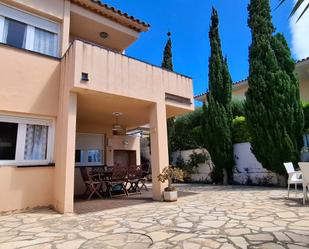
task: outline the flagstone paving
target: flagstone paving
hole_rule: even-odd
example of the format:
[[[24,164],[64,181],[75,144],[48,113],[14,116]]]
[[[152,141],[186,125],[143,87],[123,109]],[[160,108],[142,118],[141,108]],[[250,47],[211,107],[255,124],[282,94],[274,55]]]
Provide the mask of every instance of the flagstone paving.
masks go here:
[[[309,248],[309,204],[301,206],[301,192],[297,198],[286,199],[286,191],[282,189],[276,189],[257,187],[190,185],[181,185],[180,190],[194,192],[199,193],[181,198],[175,203],[156,202],[80,215],[73,214],[67,215],[60,215],[49,209],[34,210],[24,213],[0,216],[0,249],[20,248],[37,249],[102,249],[115,249],[122,248],[129,249],[160,248],[189,249],[240,249],[244,248],[255,249],[302,249]]]

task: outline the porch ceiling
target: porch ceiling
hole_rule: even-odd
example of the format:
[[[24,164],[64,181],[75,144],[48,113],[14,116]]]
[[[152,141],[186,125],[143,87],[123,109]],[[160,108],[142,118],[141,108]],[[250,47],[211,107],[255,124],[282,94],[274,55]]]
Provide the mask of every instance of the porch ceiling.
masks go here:
[[[71,12],[70,23],[70,30],[71,38],[85,39],[86,40],[105,47],[113,49],[117,51],[123,51],[137,39],[139,33],[121,26],[122,30],[112,27],[107,24],[101,22],[97,22],[90,18],[93,14],[91,13],[90,17],[88,18],[80,13]],[[105,39],[100,38],[100,32],[106,32],[109,36]],[[83,12],[88,13],[86,10],[82,10]],[[119,26],[119,24],[115,24]]]
[[[121,112],[124,114],[119,119],[119,123],[123,126],[129,128],[134,128],[139,126],[144,125],[149,123],[149,114],[150,107],[153,103],[149,102],[121,96],[102,93],[91,91],[83,91],[78,93],[77,108],[77,121],[84,122],[107,126],[112,126],[115,122],[115,117],[111,114],[114,112]]]

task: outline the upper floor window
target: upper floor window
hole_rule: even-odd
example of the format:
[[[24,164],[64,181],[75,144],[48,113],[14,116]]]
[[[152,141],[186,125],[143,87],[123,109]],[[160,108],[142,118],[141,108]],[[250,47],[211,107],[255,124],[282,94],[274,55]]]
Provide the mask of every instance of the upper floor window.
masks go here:
[[[58,41],[59,25],[53,22],[43,19],[4,5],[0,4],[0,42],[19,48],[22,48],[33,51],[52,56],[58,56],[58,51],[59,43]]]

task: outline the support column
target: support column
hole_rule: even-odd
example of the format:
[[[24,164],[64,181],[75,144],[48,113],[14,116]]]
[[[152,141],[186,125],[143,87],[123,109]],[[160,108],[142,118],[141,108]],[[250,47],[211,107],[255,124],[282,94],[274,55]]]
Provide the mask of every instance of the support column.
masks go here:
[[[71,4],[69,0],[65,0],[64,2],[63,15],[63,21],[61,39],[61,57],[64,55],[69,46],[70,42],[69,43],[70,29],[70,12]]]
[[[150,115],[151,147],[151,158],[152,176],[152,180],[153,200],[162,200],[162,194],[164,189],[167,185],[167,183],[162,183],[157,180],[157,176],[161,173],[164,167],[168,166],[169,162],[168,157],[168,143],[167,134],[166,111],[166,107],[164,101],[154,104],[151,108]]]
[[[60,103],[56,129],[56,145],[55,143],[56,160],[54,188],[54,208],[61,213],[70,213],[74,211],[74,193],[75,149],[76,125],[77,97],[76,93],[72,93],[63,91],[60,99]]]

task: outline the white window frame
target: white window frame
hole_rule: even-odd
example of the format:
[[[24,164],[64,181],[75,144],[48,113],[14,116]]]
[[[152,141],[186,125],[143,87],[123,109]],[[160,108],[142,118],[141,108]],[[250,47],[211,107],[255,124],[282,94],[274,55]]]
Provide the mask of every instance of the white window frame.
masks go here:
[[[3,38],[5,21],[5,18],[7,18],[21,22],[26,25],[26,40],[25,49],[32,51],[34,51],[35,27],[51,33],[55,34],[55,40],[56,48],[55,55],[44,54],[50,56],[59,56],[59,48],[60,44],[59,40],[60,34],[60,27],[59,23],[54,22],[37,16],[31,14],[20,10],[10,6],[10,7],[0,3],[0,43],[6,43]],[[45,53],[40,53],[43,54]]]
[[[0,160],[0,166],[9,166],[13,165],[16,166],[39,165],[47,165],[53,162],[54,136],[55,138],[55,123],[53,119],[48,119],[21,117],[12,116],[6,115],[0,115],[0,122],[13,123],[19,124],[18,125],[16,144],[15,160]],[[27,124],[48,126],[48,132],[47,149],[46,160],[25,160],[24,158],[25,144]]]
[[[3,43],[4,43],[4,38],[3,40],[4,33],[5,19],[5,17],[1,16],[0,17],[0,42]]]

